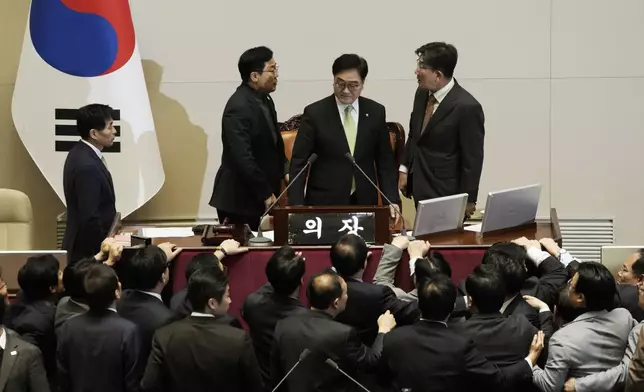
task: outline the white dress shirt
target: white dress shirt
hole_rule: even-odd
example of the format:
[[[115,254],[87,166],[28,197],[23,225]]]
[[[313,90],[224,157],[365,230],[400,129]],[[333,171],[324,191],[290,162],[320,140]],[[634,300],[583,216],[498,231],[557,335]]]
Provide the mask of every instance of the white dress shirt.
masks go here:
[[[433,110],[432,115],[435,113],[439,106],[442,101],[451,90],[455,83],[453,77],[448,83],[439,90],[434,93],[433,94],[437,102],[434,106]],[[399,171],[403,173],[408,173],[408,168],[404,165],[400,165]]]
[[[141,292],[156,298],[161,301],[163,301],[161,295],[157,293],[145,291],[139,290]]]
[[[198,312],[192,312],[190,316],[197,317],[210,317],[215,318],[215,316],[211,314]]]
[[[338,108],[341,121],[343,126],[344,126],[345,111],[347,107],[348,106],[352,106],[353,108],[350,112],[353,119],[356,125],[356,127],[358,126],[359,116],[359,99],[357,99],[351,104],[344,104],[337,100],[337,97],[336,99],[336,103]]]
[[[3,327],[2,329],[2,334],[0,337],[0,347],[3,351],[6,347],[6,344],[7,340],[6,333],[7,333],[5,329]]]
[[[81,141],[92,148],[99,158],[100,159],[102,159],[102,152],[95,146],[83,139],[81,139]]]

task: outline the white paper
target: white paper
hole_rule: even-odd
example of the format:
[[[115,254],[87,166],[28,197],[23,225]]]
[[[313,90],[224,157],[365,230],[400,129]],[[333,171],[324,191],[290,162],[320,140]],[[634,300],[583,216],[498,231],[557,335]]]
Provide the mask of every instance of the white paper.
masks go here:
[[[274,231],[272,230],[268,231],[262,231],[263,238],[264,237],[269,239],[272,241],[274,241]],[[252,233],[256,238],[258,234],[258,233],[253,231]]]
[[[474,225],[466,226],[465,225],[464,230],[474,232],[480,232],[482,228],[482,224],[476,224]]]
[[[194,236],[194,234],[191,227],[145,227],[141,229],[141,236],[149,238],[168,238],[175,237],[177,238],[190,237]]]

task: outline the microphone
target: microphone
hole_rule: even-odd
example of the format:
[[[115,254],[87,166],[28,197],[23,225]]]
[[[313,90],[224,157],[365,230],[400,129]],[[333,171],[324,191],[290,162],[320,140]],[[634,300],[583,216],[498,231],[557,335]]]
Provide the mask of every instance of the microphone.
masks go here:
[[[379,193],[385,201],[386,201],[391,205],[395,205],[388,198],[379,188],[369,177],[356,162],[355,159],[350,152],[346,152],[345,156],[353,165],[353,166],[359,170],[359,171],[369,182]],[[399,211],[398,208],[394,208],[396,214],[401,218],[402,224],[401,235],[407,237],[407,231],[404,218]]]
[[[273,242],[270,239],[263,236],[261,226],[262,221],[279,201],[297,179],[303,173],[315,162],[318,157],[316,153],[312,153],[308,159],[306,164],[288,184],[285,188],[271,205],[265,210],[264,214],[260,217],[259,222],[258,233],[256,237],[248,239],[248,245],[252,247],[256,247],[271,246]]]
[[[300,355],[298,360],[282,379],[280,381],[272,390],[271,392],[275,392],[288,377],[295,369],[311,352],[308,348],[305,348]]]
[[[336,362],[329,358],[325,359],[325,363],[333,368],[342,374],[349,379],[355,384],[357,385],[363,390],[367,392],[371,392],[368,389],[341,369]]]

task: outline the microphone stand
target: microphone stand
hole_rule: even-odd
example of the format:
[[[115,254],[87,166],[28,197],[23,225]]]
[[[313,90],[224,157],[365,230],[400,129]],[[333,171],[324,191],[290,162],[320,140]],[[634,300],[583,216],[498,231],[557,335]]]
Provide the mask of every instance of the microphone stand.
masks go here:
[[[311,352],[308,348],[305,348],[300,355],[300,356],[298,360],[291,368],[287,373],[280,381],[272,390],[271,392],[275,392],[281,385],[289,376],[295,369]]]
[[[333,368],[342,374],[347,378],[357,385],[363,390],[367,392],[371,392],[371,391],[357,381],[340,368],[336,362],[329,358],[325,359],[325,363]]]

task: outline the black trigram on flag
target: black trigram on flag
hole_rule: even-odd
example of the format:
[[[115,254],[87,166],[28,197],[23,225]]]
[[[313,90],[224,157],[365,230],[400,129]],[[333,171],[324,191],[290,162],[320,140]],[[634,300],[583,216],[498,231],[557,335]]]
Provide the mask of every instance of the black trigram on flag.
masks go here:
[[[78,109],[56,109],[55,110],[55,152],[66,152],[70,151],[80,138],[76,128],[76,124]],[[120,134],[120,125],[116,125],[115,124],[116,134],[116,139],[112,146],[102,150],[103,153],[121,153],[121,144],[119,140]],[[120,121],[120,110],[114,110],[112,114],[113,119],[116,124]]]

